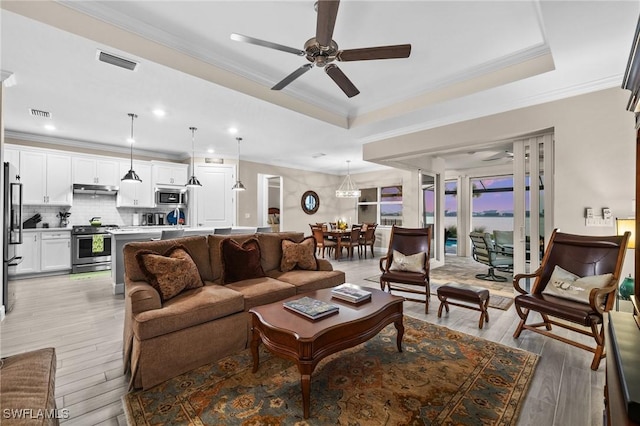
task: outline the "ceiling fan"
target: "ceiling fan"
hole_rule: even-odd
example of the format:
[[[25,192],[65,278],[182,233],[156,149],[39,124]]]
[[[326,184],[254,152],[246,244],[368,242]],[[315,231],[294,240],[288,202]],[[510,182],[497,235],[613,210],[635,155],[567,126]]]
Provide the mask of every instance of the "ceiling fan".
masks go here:
[[[294,48],[235,33],[230,35],[232,40],[253,44],[305,57],[310,63],[301,66],[271,88],[273,90],[281,90],[292,82],[315,66],[322,67],[329,76],[349,98],[361,93],[349,79],[333,62],[337,60],[341,62],[384,59],[407,58],[411,51],[411,45],[407,44],[364,48],[339,50],[337,43],[332,38],[340,0],[320,0],[316,2],[317,14],[316,35],[304,44],[304,50]]]

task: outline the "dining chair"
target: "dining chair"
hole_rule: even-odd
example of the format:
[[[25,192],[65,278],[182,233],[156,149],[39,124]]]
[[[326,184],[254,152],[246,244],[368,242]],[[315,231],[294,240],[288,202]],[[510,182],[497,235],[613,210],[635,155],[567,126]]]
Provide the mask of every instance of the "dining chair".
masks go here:
[[[353,252],[356,247],[357,249],[359,258],[361,258],[361,249],[362,247],[360,241],[361,227],[353,227],[350,232],[343,236],[341,243],[341,247],[348,249],[349,258],[352,259],[353,257]]]
[[[331,251],[336,249],[337,245],[335,241],[328,240],[324,238],[324,234],[321,227],[312,227],[312,234],[316,242],[316,248],[319,254],[320,252],[323,259],[325,256],[325,251],[326,249],[331,257]]]
[[[363,248],[365,259],[367,258],[367,247],[370,247],[371,252],[373,257],[375,257],[374,252],[375,236],[375,232],[377,225],[367,225],[366,229],[363,227],[363,233],[360,238],[360,243]]]

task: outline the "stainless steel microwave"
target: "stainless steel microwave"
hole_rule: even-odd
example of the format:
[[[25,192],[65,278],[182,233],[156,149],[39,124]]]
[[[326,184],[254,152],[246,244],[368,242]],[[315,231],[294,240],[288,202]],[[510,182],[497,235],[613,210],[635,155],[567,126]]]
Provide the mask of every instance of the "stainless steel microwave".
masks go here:
[[[155,202],[157,206],[165,206],[182,207],[186,207],[187,201],[187,189],[161,188],[156,188],[155,193]]]

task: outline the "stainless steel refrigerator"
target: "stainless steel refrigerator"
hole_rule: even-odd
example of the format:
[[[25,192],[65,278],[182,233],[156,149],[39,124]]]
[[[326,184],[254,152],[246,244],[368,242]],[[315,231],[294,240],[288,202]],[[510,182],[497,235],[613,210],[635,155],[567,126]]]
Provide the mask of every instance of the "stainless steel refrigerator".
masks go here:
[[[13,288],[13,283],[8,280],[8,271],[9,267],[14,267],[22,261],[22,258],[16,254],[16,245],[22,244],[22,185],[19,181],[20,177],[15,166],[5,161],[3,170],[4,194],[3,219],[3,230],[4,234],[3,243],[3,249],[2,302],[5,308],[5,314],[12,310],[15,299],[15,292]]]

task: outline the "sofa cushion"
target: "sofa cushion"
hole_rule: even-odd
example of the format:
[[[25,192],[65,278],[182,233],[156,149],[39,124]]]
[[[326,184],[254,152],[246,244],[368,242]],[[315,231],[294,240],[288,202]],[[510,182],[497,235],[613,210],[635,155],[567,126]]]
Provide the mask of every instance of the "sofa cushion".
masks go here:
[[[211,281],[221,284],[222,283],[223,263],[221,249],[221,242],[230,237],[227,235],[216,235],[212,234],[207,236],[208,250],[208,257],[212,275]],[[255,234],[246,234],[242,235],[234,235],[232,239],[241,244],[245,241],[251,238],[255,238]]]
[[[256,234],[261,247],[262,265],[265,272],[273,270],[279,270],[282,256],[282,250],[281,241],[284,239],[289,239],[296,242],[300,242],[304,239],[304,234],[300,232],[282,232],[278,233],[262,233]]]
[[[56,354],[54,348],[46,348],[18,354],[3,359],[0,371],[1,378],[0,383],[0,410],[4,414],[6,410],[32,410],[34,415],[45,410],[53,411],[56,407],[55,394]],[[42,425],[58,425],[58,419],[42,416],[21,420],[15,419],[11,420],[6,417],[2,417],[7,424]]]
[[[183,329],[230,315],[244,310],[244,302],[242,294],[223,286],[207,283],[208,285],[196,289],[184,291],[164,304],[162,308],[143,312],[134,315],[133,330],[139,340],[144,340]]]
[[[280,266],[280,270],[283,272],[287,272],[296,268],[304,270],[318,270],[318,264],[315,256],[316,248],[316,242],[314,237],[306,237],[302,242],[298,243],[288,239],[283,239],[281,243],[282,247],[282,256]]]
[[[177,239],[152,241],[134,242],[127,243],[123,249],[124,268],[125,274],[131,281],[145,281],[146,277],[144,273],[140,268],[134,254],[140,250],[150,250],[159,253],[164,253],[171,247],[177,244],[183,245],[187,249],[196,265],[203,281],[213,281],[213,277],[209,255],[209,249],[206,236],[192,236]]]
[[[315,290],[334,287],[345,282],[345,273],[341,271],[326,270],[310,271],[296,269],[286,272],[277,271],[277,270],[268,272],[267,275],[280,281],[286,282],[295,286],[297,294]]]
[[[201,287],[203,283],[196,266],[190,255],[185,247],[181,245],[174,245],[162,254],[149,250],[141,250],[136,253],[136,258],[138,261],[140,268],[144,273],[148,283],[158,291],[163,302],[168,300],[175,296],[185,289],[192,289]]]
[[[226,238],[221,243],[221,249],[223,265],[222,283],[226,284],[247,279],[265,277],[261,264],[260,246],[257,239],[251,238],[240,244],[231,238]]]
[[[244,280],[229,284],[224,286],[240,293],[244,296],[244,309],[248,310],[254,307],[278,301],[296,294],[296,288],[291,284],[268,277],[259,278]]]

